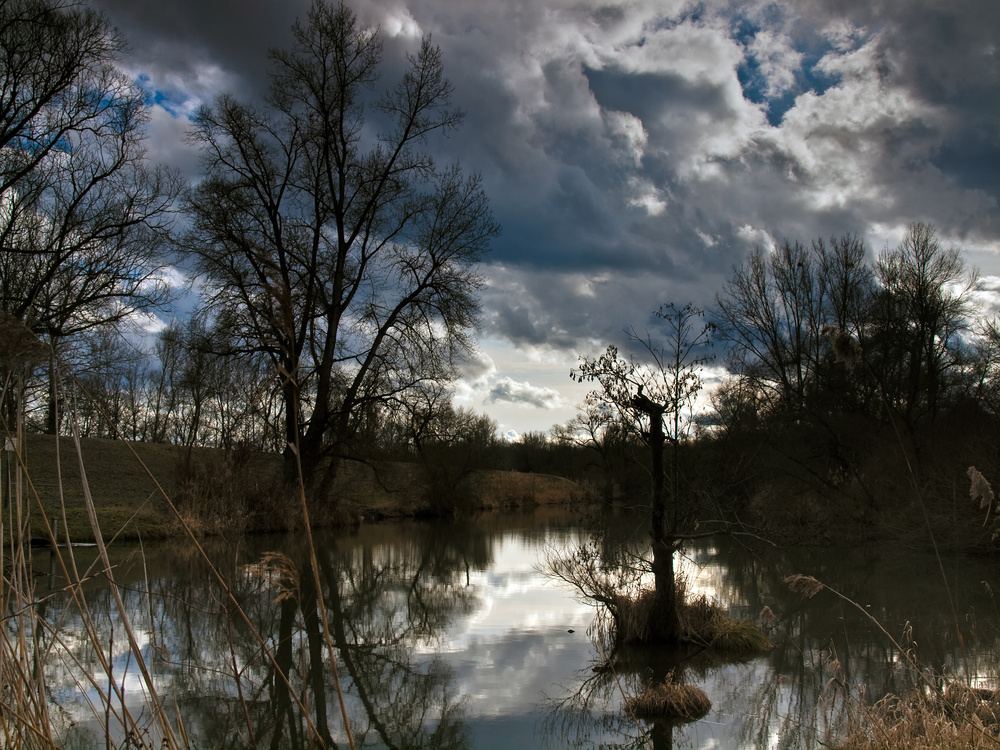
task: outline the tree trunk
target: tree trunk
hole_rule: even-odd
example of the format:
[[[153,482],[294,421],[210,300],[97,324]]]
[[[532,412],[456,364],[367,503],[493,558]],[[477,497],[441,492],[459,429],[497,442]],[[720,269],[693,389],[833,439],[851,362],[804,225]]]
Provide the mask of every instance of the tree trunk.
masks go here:
[[[673,740],[673,724],[669,722],[661,720],[655,720],[649,730],[649,738],[651,742],[653,750],[673,750],[674,745]]]
[[[299,577],[302,596],[302,612],[309,650],[309,666],[308,681],[312,685],[314,699],[312,703],[315,711],[315,725],[319,740],[324,747],[334,747],[327,716],[327,703],[325,678],[327,671],[324,658],[324,640],[318,610],[318,596],[322,596],[322,592],[317,593],[314,579],[309,568],[310,562],[301,565]]]
[[[675,540],[666,532],[666,506],[664,472],[664,458],[665,436],[663,426],[664,407],[639,394],[633,401],[633,405],[649,417],[650,428],[647,440],[651,454],[651,509],[652,567],[654,578],[654,595],[650,626],[653,640],[661,643],[674,644],[680,641],[681,631],[674,577],[673,553]]]
[[[282,389],[282,395],[284,412],[285,444],[283,451],[283,482],[286,492],[298,488],[299,482],[301,442],[299,438],[299,394],[297,385],[292,378],[287,378]],[[303,474],[306,466],[302,466]]]
[[[276,669],[282,674],[272,673],[271,697],[274,707],[274,731],[270,745],[271,750],[277,750],[282,746],[283,734],[283,727],[287,721],[290,736],[294,736],[296,723],[292,713],[292,702],[288,683],[291,679],[291,669],[293,661],[293,648],[292,637],[298,607],[293,598],[285,598],[280,604],[278,643],[275,655]]]
[[[59,421],[58,398],[58,377],[54,341],[49,355],[48,388],[48,401],[46,413],[46,422],[45,433],[51,435],[58,435],[60,426]]]

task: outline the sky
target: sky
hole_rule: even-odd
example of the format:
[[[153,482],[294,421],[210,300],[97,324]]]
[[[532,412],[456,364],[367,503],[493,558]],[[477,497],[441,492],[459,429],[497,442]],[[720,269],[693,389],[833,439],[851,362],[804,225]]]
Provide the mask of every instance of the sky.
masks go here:
[[[799,2],[644,0],[355,0],[349,4],[363,22],[381,27],[389,77],[426,34],[440,47],[456,103],[467,113],[461,130],[439,145],[440,158],[481,174],[496,219],[503,227],[485,263],[479,350],[457,387],[455,403],[492,415],[504,432],[544,431],[574,416],[588,389],[568,377],[581,358],[625,342],[624,329],[655,330],[651,312],[668,302],[710,309],[721,285],[754,246],[854,233],[864,238],[871,254],[898,244],[909,222],[932,223],[945,247],[957,246],[982,273],[986,300],[1000,304],[1000,4],[994,0],[803,0]],[[267,89],[267,50],[291,43],[290,25],[308,11],[308,0],[92,0],[123,33],[133,49],[121,64],[151,92],[150,157],[197,178],[197,158],[184,139],[192,112],[225,91],[250,101]]]

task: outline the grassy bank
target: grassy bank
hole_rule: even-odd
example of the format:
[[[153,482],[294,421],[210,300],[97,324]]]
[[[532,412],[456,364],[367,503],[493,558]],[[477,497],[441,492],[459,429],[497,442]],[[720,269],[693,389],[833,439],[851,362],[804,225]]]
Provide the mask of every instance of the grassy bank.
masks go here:
[[[272,454],[227,454],[221,450],[84,438],[81,443],[84,468],[104,537],[165,538],[182,534],[182,525],[162,494],[168,495],[192,529],[203,534],[280,530],[296,524],[296,513],[288,511],[280,496],[280,457]],[[585,494],[577,483],[556,476],[494,471],[471,472],[449,486],[449,497],[440,501],[419,463],[345,464],[339,481],[319,508],[318,518],[325,524],[352,523],[376,519],[579,502]],[[25,442],[24,457],[33,537],[46,538],[42,509],[51,522],[61,518],[60,486],[71,540],[78,541],[93,539],[86,510],[78,456],[71,440],[63,438],[58,443],[52,435],[28,435]],[[5,455],[3,473],[6,486],[8,469]]]

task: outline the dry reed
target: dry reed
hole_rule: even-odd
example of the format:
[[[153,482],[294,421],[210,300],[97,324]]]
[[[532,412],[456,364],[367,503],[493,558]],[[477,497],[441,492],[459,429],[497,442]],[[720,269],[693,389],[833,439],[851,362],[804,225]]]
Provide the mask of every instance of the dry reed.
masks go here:
[[[169,706],[157,693],[147,662],[170,654],[157,644],[155,630],[150,630],[152,651],[145,653],[121,598],[90,494],[73,411],[68,415],[90,523],[101,556],[95,570],[78,571],[68,531],[57,448],[56,468],[62,523],[59,546],[20,450],[24,447],[22,423],[0,423],[0,435],[15,445],[16,482],[4,485],[14,489],[5,496],[0,523],[0,705],[0,748],[56,748],[66,745],[57,721],[48,711],[52,690],[46,680],[47,666],[53,661],[69,672],[91,713],[88,720],[98,727],[107,748],[172,750],[192,747],[178,705]],[[231,616],[245,625],[247,634],[256,640],[261,658],[273,668],[274,683],[287,689],[307,737],[319,747],[326,746],[305,703],[306,697],[294,688],[276,660],[274,645],[256,630],[230,586],[209,558],[187,520],[133,450],[132,457],[141,464],[218,584]],[[72,634],[71,641],[83,641],[99,666],[97,670],[80,662],[61,631],[66,613],[59,613],[50,621],[34,592],[35,579],[29,535],[32,511],[40,517],[54,562],[67,584],[64,589],[82,632]],[[112,654],[114,635],[106,639],[92,616],[84,594],[84,583],[97,573],[105,578],[113,597],[118,621],[127,635],[126,663],[139,668],[142,698],[137,708],[133,694],[126,703],[124,689],[125,679]],[[262,563],[272,568],[280,598],[295,598],[299,580],[288,576],[286,561],[271,557]],[[319,599],[332,670],[350,747],[354,746],[345,710],[326,618]],[[309,564],[318,585],[318,563],[309,537]],[[254,736],[245,704],[249,736]],[[0,401],[11,384],[4,381]],[[239,689],[239,671],[233,671]]]
[[[662,683],[649,687],[640,695],[627,698],[625,702],[626,711],[637,719],[677,719],[689,721],[703,718],[711,709],[711,702],[705,693],[697,687],[674,682],[673,673],[670,673]]]
[[[941,694],[914,691],[902,697],[891,695],[870,706],[860,704],[850,717],[847,734],[836,746],[839,750],[983,750],[1000,746],[1000,704],[992,691],[981,691],[956,683],[951,685]]]

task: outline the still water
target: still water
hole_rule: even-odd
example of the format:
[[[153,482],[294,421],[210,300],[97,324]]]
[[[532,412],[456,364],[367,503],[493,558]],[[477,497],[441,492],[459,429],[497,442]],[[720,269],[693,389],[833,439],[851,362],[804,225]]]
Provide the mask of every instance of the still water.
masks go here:
[[[913,686],[913,673],[889,636],[926,668],[993,686],[998,616],[991,592],[998,582],[990,563],[963,557],[936,558],[875,544],[842,549],[749,547],[729,538],[705,541],[684,551],[682,563],[690,590],[722,602],[733,615],[757,621],[766,606],[771,614],[761,622],[776,648],[757,657],[725,660],[702,653],[680,660],[655,651],[618,653],[614,669],[600,669],[601,653],[588,633],[595,611],[541,572],[545,557],[590,538],[578,514],[545,508],[528,514],[488,516],[457,523],[391,523],[317,536],[320,578],[331,637],[327,644],[301,535],[211,542],[206,547],[218,577],[189,543],[112,547],[115,575],[157,690],[195,748],[301,748],[348,744],[327,651],[335,651],[349,722],[357,748],[505,748],[636,747],[731,748],[816,747],[838,729],[845,685],[875,698]],[[105,734],[123,746],[119,722],[122,701],[154,743],[159,732],[105,578],[98,576],[85,583],[86,605],[97,635],[84,638],[82,617],[44,553],[36,557],[38,606],[53,631],[42,639],[52,721],[64,746],[105,748]],[[702,721],[672,726],[636,724],[622,712],[622,694],[633,694],[670,671],[707,692],[714,708]],[[789,591],[783,580],[794,572],[815,576],[858,606],[826,591],[809,600]],[[643,518],[611,517],[612,535],[641,544],[646,532]],[[111,677],[124,696],[101,708],[110,670],[100,667],[95,639],[109,656]],[[95,558],[92,550],[75,548],[76,564],[82,573]]]

